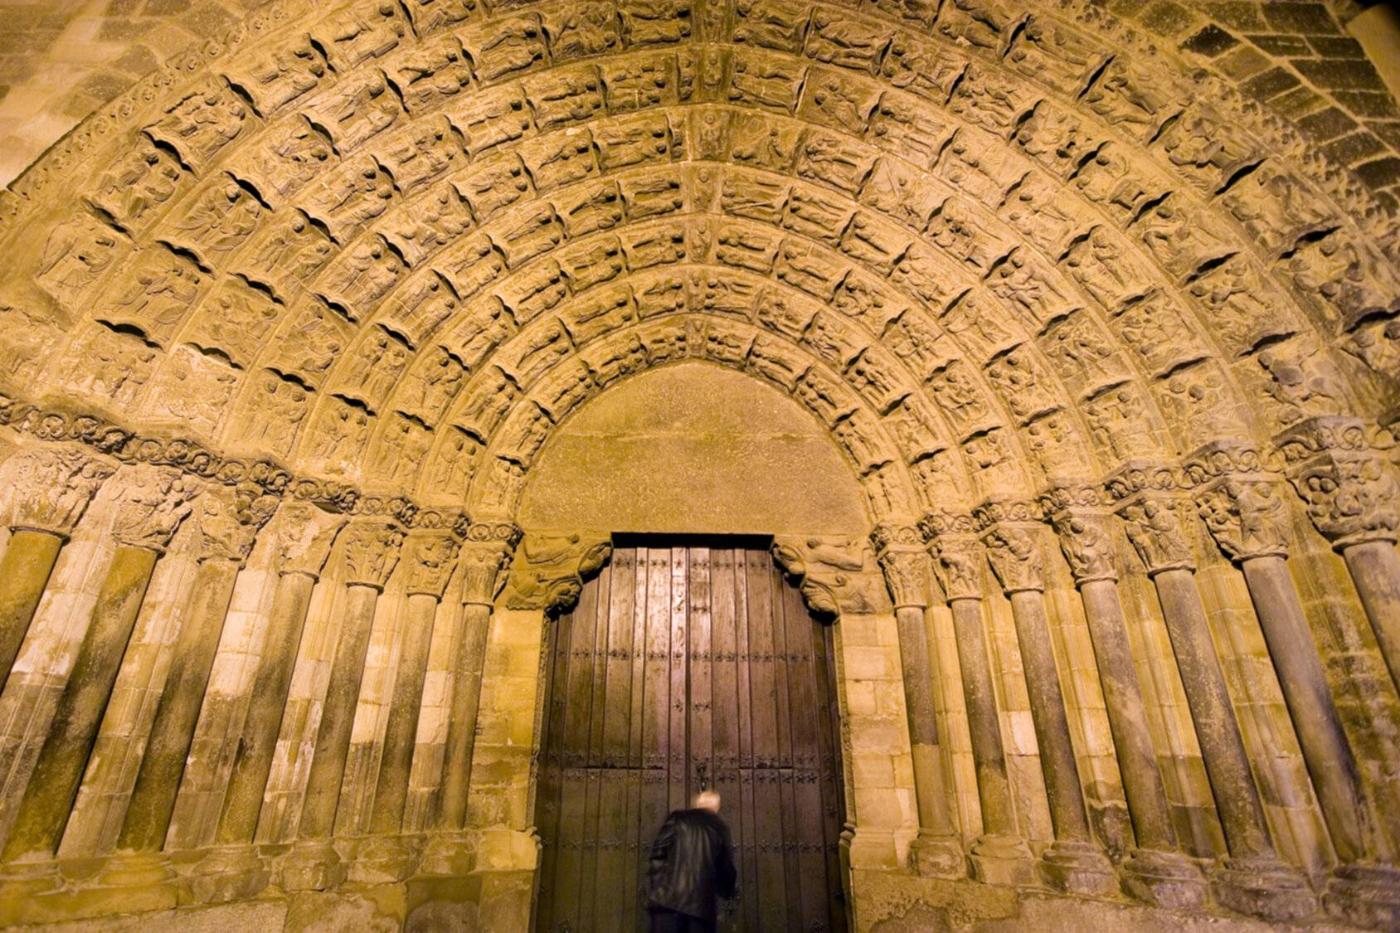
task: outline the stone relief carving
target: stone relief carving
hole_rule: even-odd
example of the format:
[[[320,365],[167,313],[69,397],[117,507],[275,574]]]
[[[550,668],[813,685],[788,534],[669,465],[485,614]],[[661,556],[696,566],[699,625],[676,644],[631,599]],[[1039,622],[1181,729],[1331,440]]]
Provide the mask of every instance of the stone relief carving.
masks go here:
[[[583,578],[596,573],[611,556],[612,546],[608,540],[584,539],[577,534],[567,535],[531,535],[524,538],[510,573],[504,598],[506,608],[542,610],[551,617],[569,611],[575,606],[582,589]]]
[[[44,446],[19,451],[0,463],[0,520],[7,528],[38,530],[65,537],[71,535],[95,494],[118,467],[114,464],[73,445]]]

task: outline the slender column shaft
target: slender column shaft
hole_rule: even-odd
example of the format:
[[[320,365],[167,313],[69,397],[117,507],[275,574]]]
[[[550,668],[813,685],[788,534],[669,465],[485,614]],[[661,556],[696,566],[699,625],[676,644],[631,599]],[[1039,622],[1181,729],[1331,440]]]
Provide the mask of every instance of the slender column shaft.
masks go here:
[[[995,698],[990,661],[983,627],[981,599],[957,598],[949,602],[953,617],[975,768],[984,834],[1012,836],[1016,834],[1014,811]]]
[[[489,631],[491,606],[468,602],[464,607],[462,625],[462,643],[456,655],[460,664],[455,674],[450,718],[446,743],[446,764],[439,824],[444,829],[461,829],[465,824],[475,735],[480,703],[483,664]]]
[[[220,844],[249,843],[255,832],[295,663],[315,581],[311,573],[291,572],[279,575],[273,599],[268,633],[255,677],[249,706],[241,732],[216,836]]]
[[[433,627],[439,601],[432,594],[415,593],[408,595],[406,626],[386,731],[370,825],[371,831],[386,833],[397,832],[401,825],[406,800]]]
[[[1241,565],[1300,744],[1311,777],[1337,853],[1343,862],[1354,862],[1366,856],[1360,821],[1364,812],[1361,795],[1359,771],[1330,692],[1325,674],[1284,558],[1272,555],[1243,560]]]
[[[907,717],[920,828],[939,836],[951,834],[953,829],[949,816],[941,764],[934,698],[934,673],[930,660],[923,607],[905,606],[896,609],[896,613]]]
[[[1383,656],[1395,684],[1400,688],[1400,553],[1393,542],[1386,540],[1372,540],[1346,546],[1341,550],[1368,618],[1372,625]]]
[[[60,841],[139,610],[157,560],[156,551],[124,545],[117,548],[105,578],[74,665],[59,700],[52,724],[24,793],[15,822],[0,859],[7,862],[27,857],[52,857]]]
[[[1082,582],[1079,588],[1106,702],[1107,713],[1137,844],[1146,849],[1171,849],[1176,845],[1168,804],[1148,726],[1146,711],[1127,639],[1124,619],[1115,581],[1107,578]]]
[[[1033,724],[1036,734],[1053,825],[1057,839],[1088,841],[1090,837],[1087,816],[1066,714],[1051,644],[1042,593],[1036,590],[1021,590],[1010,593],[1010,598],[1026,679]]]
[[[195,576],[187,613],[172,650],[171,664],[158,705],[116,847],[121,850],[156,851],[163,846],[230,602],[241,563],[234,559],[214,558],[201,561]]]
[[[1184,568],[1169,568],[1156,573],[1153,578],[1199,740],[1202,754],[1230,854],[1235,857],[1274,856],[1261,804],[1221,668],[1210,635],[1208,623],[1192,571]]]
[[[4,683],[18,653],[53,569],[63,542],[60,536],[43,531],[19,529],[13,532],[0,564],[0,686]]]
[[[377,587],[351,583],[346,590],[345,616],[332,665],[330,680],[319,723],[301,816],[299,836],[304,839],[323,839],[330,836],[333,828],[374,615],[379,593]]]

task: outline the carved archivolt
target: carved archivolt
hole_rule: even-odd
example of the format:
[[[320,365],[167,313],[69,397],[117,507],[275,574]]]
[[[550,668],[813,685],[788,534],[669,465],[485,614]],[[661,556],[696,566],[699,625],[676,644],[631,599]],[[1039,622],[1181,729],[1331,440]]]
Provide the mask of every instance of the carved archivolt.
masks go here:
[[[587,399],[637,372],[690,358],[734,368],[784,388],[826,427],[861,479],[879,521],[1008,494],[1029,498],[1059,480],[1096,481],[1134,458],[1171,462],[1221,438],[1278,435],[1318,417],[1375,418],[1397,399],[1395,238],[1379,216],[1217,83],[1199,83],[1168,55],[1141,46],[1088,5],[1027,12],[979,2],[849,10],[820,3],[687,6],[646,0],[575,18],[555,4],[524,4],[496,13],[461,3],[275,3],[88,123],[26,175],[6,202],[8,269],[0,297],[25,323],[4,331],[0,375],[18,399],[56,390],[102,415],[53,427],[57,436],[230,483],[252,480],[317,502],[370,493],[506,517],[549,434]],[[1370,471],[1393,482],[1383,459],[1349,457],[1294,472],[1311,504]],[[143,452],[137,440],[174,421],[189,440]],[[7,400],[6,419],[43,435],[43,412]]]

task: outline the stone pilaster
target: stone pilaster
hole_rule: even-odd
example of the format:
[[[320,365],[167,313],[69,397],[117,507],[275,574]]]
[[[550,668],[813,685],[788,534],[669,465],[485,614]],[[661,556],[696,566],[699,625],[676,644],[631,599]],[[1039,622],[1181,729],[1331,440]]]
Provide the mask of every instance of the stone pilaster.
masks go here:
[[[974,876],[989,883],[1018,885],[1032,882],[1031,852],[1018,834],[1013,799],[1003,745],[982,607],[984,555],[970,516],[936,513],[925,516],[920,525],[954,621],[956,640],[984,833],[975,841],[969,853]]]
[[[255,832],[288,691],[314,584],[320,575],[333,544],[344,523],[344,517],[300,500],[285,501],[269,528],[274,537],[274,567],[278,574],[266,635],[238,743],[215,835],[216,842],[231,849],[210,861],[208,883],[197,887],[197,897],[208,900],[225,900],[253,896],[268,882],[267,870],[249,849]]]
[[[1230,857],[1212,880],[1216,898],[1231,908],[1277,922],[1306,916],[1314,911],[1317,903],[1297,872],[1277,858],[1214,644],[1194,576],[1195,561],[1179,520],[1177,482],[1170,470],[1155,464],[1134,462],[1117,471],[1107,484],[1129,539],[1154,583],[1177,661]]]
[[[257,533],[275,512],[279,501],[251,485],[228,487],[219,485],[209,488],[195,502],[191,520],[195,525],[193,537],[197,566],[183,621],[172,648],[171,661],[116,846],[120,851],[155,852],[163,845],[238,573],[252,549]]]
[[[453,657],[457,659],[452,681],[452,697],[447,736],[446,765],[436,822],[441,829],[458,830],[464,828],[472,768],[473,744],[479,714],[483,667],[493,605],[506,583],[521,533],[515,525],[504,522],[474,522],[469,527],[459,553],[461,567],[463,612]]]
[[[13,532],[0,564],[0,685],[4,684],[32,620],[64,541],[69,537],[101,485],[116,471],[116,465],[75,445],[46,445],[18,452],[0,464],[0,523]]]
[[[1128,892],[1150,903],[1173,907],[1195,906],[1203,902],[1206,888],[1198,868],[1178,850],[1165,791],[1149,729],[1147,713],[1130,649],[1119,593],[1116,551],[1109,529],[1105,496],[1097,486],[1055,486],[1041,497],[1041,505],[1052,526],[1081,598],[1093,648],[1137,846],[1120,865]]]
[[[334,826],[360,687],[378,598],[398,562],[405,534],[399,523],[384,515],[353,518],[341,535],[345,574],[345,593],[341,621],[326,694],[322,705],[300,818],[297,846],[282,863],[281,882],[288,890],[320,890],[343,882],[347,869],[329,840]]]
[[[950,817],[953,805],[946,791],[945,776],[951,772],[937,728],[935,697],[940,676],[930,658],[929,636],[925,616],[929,601],[928,559],[919,530],[911,525],[879,525],[870,537],[893,602],[898,629],[899,649],[920,832],[911,847],[911,860],[919,873],[939,877],[963,877],[967,873],[961,842]]]
[[[140,464],[122,470],[112,533],[118,543],[73,667],[65,683],[50,728],[28,782],[0,861],[50,858],[56,852],[127,645],[156,562],[191,509],[189,501],[198,491],[198,485],[177,471]]]
[[[1058,889],[1089,894],[1104,894],[1118,887],[1110,862],[1092,838],[1044,604],[1043,545],[1038,506],[1019,502],[993,502],[979,507],[975,515],[993,572],[1011,603],[1055,836],[1054,842],[1041,856],[1041,870],[1047,881]]]
[[[1307,419],[1274,439],[1285,460],[1287,478],[1306,505],[1311,521],[1345,560],[1393,681],[1400,688],[1400,554],[1395,547],[1400,531],[1400,487],[1392,467],[1376,448],[1372,432],[1358,419],[1334,416]]]
[[[1361,785],[1360,770],[1346,734],[1287,563],[1288,545],[1288,514],[1280,478],[1268,470],[1257,449],[1245,442],[1220,442],[1199,449],[1187,461],[1183,470],[1202,520],[1222,552],[1241,567],[1341,868],[1329,887],[1329,905],[1344,916],[1367,923],[1381,908],[1392,921],[1400,919],[1400,878],[1391,878],[1389,904],[1374,896],[1375,878],[1368,877],[1357,890],[1357,879],[1347,871],[1351,866],[1391,856],[1390,845],[1380,835]]]

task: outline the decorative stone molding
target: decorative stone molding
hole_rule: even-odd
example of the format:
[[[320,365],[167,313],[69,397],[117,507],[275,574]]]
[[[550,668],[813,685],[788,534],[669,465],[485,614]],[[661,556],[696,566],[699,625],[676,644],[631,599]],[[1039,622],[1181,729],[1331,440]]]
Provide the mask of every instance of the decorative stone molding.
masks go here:
[[[868,560],[868,549],[862,539],[847,537],[810,537],[802,538],[783,536],[775,539],[770,551],[777,565],[795,582],[807,606],[814,614],[835,620],[845,613],[866,614],[880,611],[885,601],[873,579],[876,570]]]
[[[399,560],[399,550],[404,541],[405,533],[402,527],[390,518],[353,518],[342,534],[347,584],[365,586],[381,591]]]
[[[1178,499],[1178,484],[1172,470],[1164,465],[1146,461],[1131,461],[1111,476],[1106,483],[1107,492],[1117,503],[1114,511],[1124,522],[1129,540],[1150,576],[1169,570],[1182,569],[1195,571],[1195,560],[1176,511]]]
[[[1116,550],[1108,523],[1109,511],[1104,491],[1096,485],[1055,485],[1040,496],[1041,508],[1055,532],[1059,545],[1076,585],[1099,581],[1117,581],[1118,575]]]
[[[1400,520],[1400,488],[1393,471],[1378,449],[1385,441],[1358,419],[1338,416],[1312,418],[1297,424],[1274,439],[1284,459],[1287,478],[1304,502],[1313,524],[1338,549],[1371,541],[1396,541]]]
[[[181,523],[193,511],[190,502],[201,489],[201,483],[173,469],[140,464],[122,469],[117,477],[120,487],[116,501],[116,512],[112,534],[121,545],[163,552]]]
[[[277,511],[279,500],[251,482],[234,486],[210,485],[194,501],[192,519],[195,537],[193,549],[198,560],[230,560],[241,564],[246,560],[254,545],[258,533]]]
[[[541,610],[551,617],[570,611],[577,603],[585,578],[597,572],[611,556],[612,546],[609,540],[584,538],[577,534],[561,535],[531,535],[525,535],[516,555],[506,590],[506,607],[515,610]]]
[[[404,547],[404,560],[407,566],[406,595],[428,595],[436,599],[441,599],[452,573],[461,541],[449,530],[428,530],[415,528],[407,534]]]
[[[274,569],[281,574],[302,573],[314,579],[319,578],[336,537],[346,520],[343,515],[329,511],[306,500],[292,499],[283,502],[272,524],[275,536]]]
[[[1184,482],[1191,488],[1200,517],[1219,547],[1231,560],[1242,561],[1265,556],[1287,557],[1287,513],[1275,476],[1266,470],[1264,460],[1255,446],[1244,442],[1222,441],[1204,447],[1192,454],[1183,467]]]
[[[975,523],[971,515],[958,513],[928,513],[920,520],[919,527],[932,556],[934,569],[948,601],[963,598],[980,599],[983,594],[983,568],[982,544],[975,534]]]
[[[872,531],[870,538],[895,608],[915,607],[922,608],[928,606],[928,556],[919,530],[913,525],[881,524]]]
[[[117,470],[116,464],[72,444],[41,446],[17,452],[0,464],[0,520],[8,528],[42,531],[63,537],[70,535],[101,485]]]
[[[492,605],[505,585],[521,532],[519,528],[509,522],[475,522],[467,525],[465,541],[460,548],[460,560],[463,570],[462,600],[464,604],[487,606]]]

